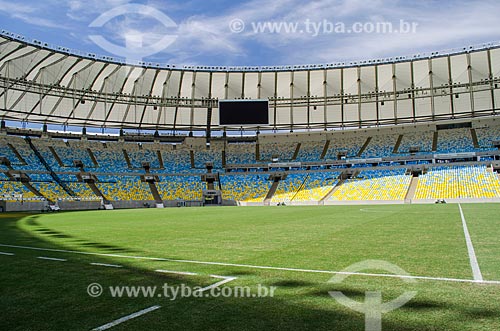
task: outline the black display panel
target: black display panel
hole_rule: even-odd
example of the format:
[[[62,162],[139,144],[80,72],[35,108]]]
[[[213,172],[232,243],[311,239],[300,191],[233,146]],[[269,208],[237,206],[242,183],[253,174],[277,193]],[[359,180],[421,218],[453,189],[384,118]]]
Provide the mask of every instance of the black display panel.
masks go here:
[[[236,125],[240,126],[247,125],[269,125],[269,105],[268,100],[225,100],[219,102],[219,125]]]

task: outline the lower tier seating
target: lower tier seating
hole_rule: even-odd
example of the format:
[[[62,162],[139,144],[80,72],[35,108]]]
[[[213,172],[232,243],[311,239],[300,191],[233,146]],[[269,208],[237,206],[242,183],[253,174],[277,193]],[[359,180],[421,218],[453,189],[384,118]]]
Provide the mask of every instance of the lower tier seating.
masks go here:
[[[353,178],[339,183],[340,171],[326,171],[295,173],[289,173],[285,179],[279,182],[271,203],[320,201],[332,193],[328,201],[404,200],[408,191],[413,176],[406,174],[407,169],[381,170],[365,170],[365,168],[353,168],[358,174]],[[467,166],[435,167],[420,176],[413,199],[492,198],[500,198],[500,183],[499,176],[486,166]],[[219,175],[223,199],[250,202],[263,202],[273,185],[269,174],[245,174],[231,173]],[[96,185],[105,197],[111,201],[126,200],[130,201],[147,200],[154,200],[149,184],[141,182],[138,176],[99,175]],[[160,182],[156,183],[160,196],[164,200],[201,200],[206,185],[198,175],[160,176]],[[99,199],[87,184],[78,182],[75,175],[61,175],[62,180],[76,194],[72,198],[60,185],[48,179],[47,174],[30,174],[31,185],[44,196],[52,201],[76,198],[85,199]],[[9,201],[14,200],[37,198],[22,182],[10,181],[4,173],[0,180],[0,199]]]
[[[106,198],[112,201],[115,200],[154,200],[150,190],[148,184],[142,182],[136,178],[132,177],[121,177],[114,182],[102,183],[98,183],[96,184],[98,188],[103,194]]]
[[[33,187],[37,189],[42,195],[50,200],[55,201],[59,199],[63,199],[70,198],[70,196],[65,192],[63,188],[56,183],[50,182],[48,183],[32,183]]]
[[[0,196],[2,200],[9,201],[34,198],[37,196],[27,189],[22,183],[18,182],[4,181],[0,181]]]
[[[202,196],[202,191],[206,188],[206,184],[201,181],[200,177],[196,176],[173,176],[171,177],[165,177],[161,178],[161,182],[157,183],[156,184],[159,193],[163,200],[186,200],[190,201],[197,200],[201,200]]]
[[[333,201],[354,201],[377,200],[403,200],[408,190],[412,177],[404,174],[406,169],[399,170],[390,170],[364,171],[359,174],[357,178],[349,179],[334,192],[330,199]]]
[[[465,167],[448,167],[436,168],[419,177],[419,182],[415,196],[415,199],[440,199],[463,198],[489,198],[500,197],[500,182],[498,176],[483,166],[469,166]]]
[[[319,201],[325,197],[337,184],[339,180],[337,179],[341,172],[320,172],[318,173],[310,173],[305,185],[302,188],[295,196],[293,199],[294,202]]]
[[[72,183],[67,183],[68,187],[80,198],[85,199],[96,199],[98,198],[86,183],[80,183],[74,182]]]
[[[280,181],[279,185],[273,197],[272,196],[271,202],[275,203],[284,202],[286,203],[291,201],[296,195],[302,187],[307,177],[307,174],[289,174],[285,180]]]
[[[223,199],[227,199],[239,201],[262,202],[266,196],[272,184],[268,179],[270,175],[227,175],[225,176],[221,176],[222,192]]]

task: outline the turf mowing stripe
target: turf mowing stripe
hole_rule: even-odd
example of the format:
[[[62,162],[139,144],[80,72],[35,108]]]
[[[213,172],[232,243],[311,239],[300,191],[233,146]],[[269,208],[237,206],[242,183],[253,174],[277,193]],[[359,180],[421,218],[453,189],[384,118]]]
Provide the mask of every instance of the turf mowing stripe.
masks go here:
[[[153,306],[142,310],[132,314],[128,315],[116,320],[109,323],[96,328],[92,329],[92,331],[100,331],[107,330],[119,324],[123,323],[127,321],[141,316],[161,308],[161,306],[156,305],[158,306]]]
[[[45,257],[41,256],[36,258],[38,258],[39,259],[46,260],[55,261],[64,262],[68,261],[65,259],[55,258],[49,257]]]
[[[0,252],[0,255],[4,255],[11,256],[16,255],[14,253]]]
[[[90,263],[91,265],[98,266],[111,267],[118,268],[122,268],[122,266],[120,265],[111,264],[99,263]]]
[[[155,270],[155,272],[162,273],[173,274],[184,275],[193,276],[197,275],[197,273],[189,272],[174,271],[166,270]]]
[[[462,209],[460,204],[458,204],[461,217],[465,237],[471,266],[474,280],[479,282],[483,281],[483,279],[477,259],[473,245],[467,225]]]
[[[204,292],[220,286],[227,283],[237,279],[237,277],[227,277],[214,275],[210,275],[210,276],[215,278],[219,278],[223,279],[223,280],[208,286],[200,289],[194,292]]]
[[[390,275],[355,272],[351,273],[347,272],[332,271],[311,269],[286,268],[282,267],[263,266],[217,262],[209,262],[189,260],[181,260],[162,258],[145,257],[121,255],[114,254],[86,252],[55,249],[42,248],[23,246],[0,244],[0,247],[6,247],[24,249],[56,252],[77,254],[98,256],[124,258],[171,262],[222,266],[237,267],[255,269],[273,270],[297,272],[310,273],[335,274],[345,274],[358,276],[396,278],[408,278],[434,281],[451,282],[473,283],[497,285],[500,285],[500,281],[495,280],[489,281],[480,281],[468,279],[446,278],[437,277],[419,276]]]

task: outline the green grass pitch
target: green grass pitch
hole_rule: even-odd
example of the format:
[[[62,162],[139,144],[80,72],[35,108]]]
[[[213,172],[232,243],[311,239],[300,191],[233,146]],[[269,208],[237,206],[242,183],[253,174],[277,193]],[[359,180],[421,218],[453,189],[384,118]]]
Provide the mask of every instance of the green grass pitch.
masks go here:
[[[1,330],[90,330],[157,304],[162,308],[114,326],[112,330],[365,330],[365,316],[340,304],[329,295],[329,291],[341,291],[353,300],[364,302],[367,291],[381,291],[384,302],[391,301],[407,291],[417,291],[416,296],[402,307],[382,316],[382,330],[406,331],[447,330],[500,330],[500,284],[485,284],[418,278],[414,284],[397,278],[351,275],[339,283],[328,282],[335,275],[327,271],[341,271],[352,264],[368,260],[383,260],[398,266],[413,276],[472,280],[473,276],[458,204],[441,205],[328,206],[322,207],[229,207],[70,212],[51,214],[0,214],[0,322]],[[500,282],[500,204],[464,204],[463,209],[477,258],[484,280]],[[238,277],[222,286],[250,288],[252,293],[257,293],[258,286],[276,287],[273,297],[184,297],[173,300],[163,297],[114,298],[107,289],[111,286],[174,286],[207,287],[221,280],[209,275]],[[92,297],[86,292],[90,283],[100,283],[105,291],[98,297]],[[160,273],[158,269],[193,273],[197,275]],[[388,272],[373,269],[361,271],[370,274]],[[40,259],[40,257],[57,258],[65,261]],[[117,268],[95,263],[122,266]],[[148,259],[130,257],[163,258]]]

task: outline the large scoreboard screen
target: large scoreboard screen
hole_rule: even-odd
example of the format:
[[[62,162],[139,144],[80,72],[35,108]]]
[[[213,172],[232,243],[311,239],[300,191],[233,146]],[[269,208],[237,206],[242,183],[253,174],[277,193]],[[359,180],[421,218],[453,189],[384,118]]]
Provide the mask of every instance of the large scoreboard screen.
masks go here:
[[[255,125],[269,125],[269,104],[268,100],[221,100],[219,103],[219,113],[220,125],[236,126]]]

